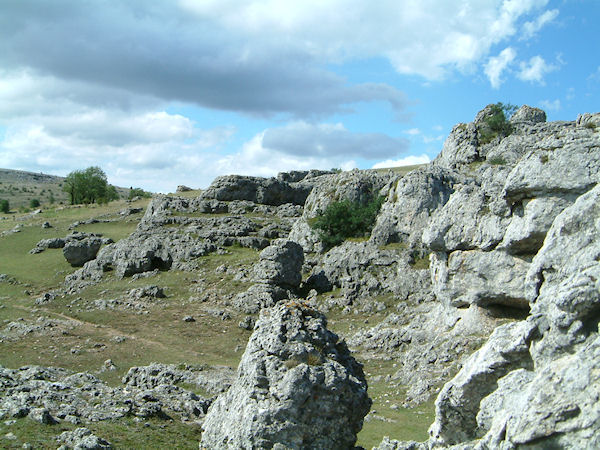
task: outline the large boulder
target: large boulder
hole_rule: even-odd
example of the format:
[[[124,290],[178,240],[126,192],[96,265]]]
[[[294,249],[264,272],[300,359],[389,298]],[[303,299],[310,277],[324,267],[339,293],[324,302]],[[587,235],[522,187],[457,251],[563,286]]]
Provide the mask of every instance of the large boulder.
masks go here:
[[[254,274],[252,279],[257,283],[273,284],[278,286],[290,288],[295,288],[299,286],[302,279],[302,267],[304,260],[304,255],[302,247],[295,242],[284,239],[277,239],[259,253],[259,261],[254,267]]]
[[[102,245],[103,241],[100,237],[87,237],[80,240],[68,240],[63,248],[63,253],[66,260],[74,267],[81,267],[87,262],[95,259]]]
[[[298,304],[289,303],[263,310],[240,363],[237,377],[230,389],[219,397],[210,407],[203,424],[201,447],[213,449],[244,448],[320,448],[343,449],[352,448],[371,404],[362,367],[350,354],[344,342],[326,328],[326,318],[316,311]]]

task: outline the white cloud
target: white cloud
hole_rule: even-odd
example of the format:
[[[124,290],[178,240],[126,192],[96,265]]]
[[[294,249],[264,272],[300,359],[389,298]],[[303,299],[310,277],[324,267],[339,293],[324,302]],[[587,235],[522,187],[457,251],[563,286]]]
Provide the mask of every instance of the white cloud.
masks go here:
[[[301,121],[291,123],[283,127],[267,129],[263,134],[262,141],[262,146],[267,149],[291,155],[322,157],[326,158],[334,156],[355,157],[370,159],[380,158],[398,154],[407,150],[409,143],[406,139],[398,138],[393,138],[387,135],[379,133],[355,133],[348,130],[341,124],[313,124]]]
[[[371,167],[374,169],[384,168],[405,166],[423,164],[429,163],[430,159],[428,155],[423,154],[418,156],[414,155],[407,156],[407,157],[395,160],[390,159],[376,163]]]
[[[544,75],[556,70],[556,66],[547,63],[541,56],[538,55],[533,57],[527,62],[520,62],[520,70],[517,74],[518,78],[524,81],[536,82],[542,84],[544,83]]]
[[[418,135],[422,132],[417,128],[413,128],[411,129],[405,130],[405,132],[406,134],[414,136],[414,135]]]
[[[523,28],[523,33],[521,37],[522,40],[530,39],[532,37],[547,24],[551,22],[558,16],[559,12],[556,8],[551,10],[547,10],[533,21],[528,21],[524,23]]]
[[[559,111],[561,108],[561,103],[559,99],[554,99],[556,100],[543,100],[539,102],[539,105],[544,109],[550,111]]]
[[[510,47],[506,47],[497,57],[490,57],[484,68],[484,72],[488,77],[493,88],[498,89],[503,81],[501,77],[504,71],[509,67],[516,57],[516,51]]]

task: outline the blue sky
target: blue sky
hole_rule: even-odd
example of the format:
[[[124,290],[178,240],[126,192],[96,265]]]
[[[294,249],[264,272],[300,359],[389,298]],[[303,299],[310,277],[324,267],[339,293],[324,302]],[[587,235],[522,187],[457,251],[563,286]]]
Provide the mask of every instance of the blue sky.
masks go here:
[[[0,167],[63,175],[95,164],[103,168],[113,184],[171,193],[179,183],[202,189],[216,176],[230,173],[271,176],[282,170],[379,167],[429,161],[438,154],[453,124],[470,121],[487,103],[501,102],[542,107],[550,120],[574,120],[579,113],[600,111],[600,2],[596,0],[381,0],[377,2],[352,0],[199,0],[157,1],[3,0],[0,4]]]

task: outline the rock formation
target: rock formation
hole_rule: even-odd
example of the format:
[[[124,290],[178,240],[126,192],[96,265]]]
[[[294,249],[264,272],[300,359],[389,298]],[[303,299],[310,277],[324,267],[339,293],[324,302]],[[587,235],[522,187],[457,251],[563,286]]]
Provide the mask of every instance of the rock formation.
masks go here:
[[[361,365],[355,361],[342,341],[326,328],[326,320],[323,315],[298,303],[290,303],[263,310],[240,363],[237,377],[229,390],[217,398],[209,410],[203,425],[201,447],[213,449],[240,448],[322,448],[341,449],[352,448],[371,402],[367,395],[367,387]]]

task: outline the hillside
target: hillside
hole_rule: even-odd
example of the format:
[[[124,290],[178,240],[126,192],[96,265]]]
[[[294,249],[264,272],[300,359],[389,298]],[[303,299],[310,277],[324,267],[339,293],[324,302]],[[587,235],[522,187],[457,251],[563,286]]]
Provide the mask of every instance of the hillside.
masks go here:
[[[208,189],[102,206],[49,208],[34,216],[12,216],[0,222],[0,413],[0,445],[44,447],[105,438],[116,448],[199,448],[246,448],[350,448],[353,444],[378,449],[475,448],[513,448],[524,444],[544,448],[593,448],[600,445],[600,411],[597,388],[600,383],[599,296],[600,262],[600,114],[585,114],[570,122],[546,122],[543,110],[522,106],[499,133],[489,128],[490,107],[483,109],[471,123],[455,125],[439,156],[431,164],[409,169],[347,172],[295,171],[272,178],[219,176]],[[370,231],[329,249],[311,224],[338,201],[364,205],[381,196],[385,199]]]
[[[68,194],[62,190],[64,178],[57,176],[39,173],[8,169],[0,169],[0,199],[5,199],[9,201],[12,210],[19,210],[25,208],[29,208],[31,199],[35,199],[39,200],[41,205],[45,206],[53,204],[61,205],[69,203]],[[129,192],[128,188],[117,187],[117,191],[122,198],[126,198]]]

